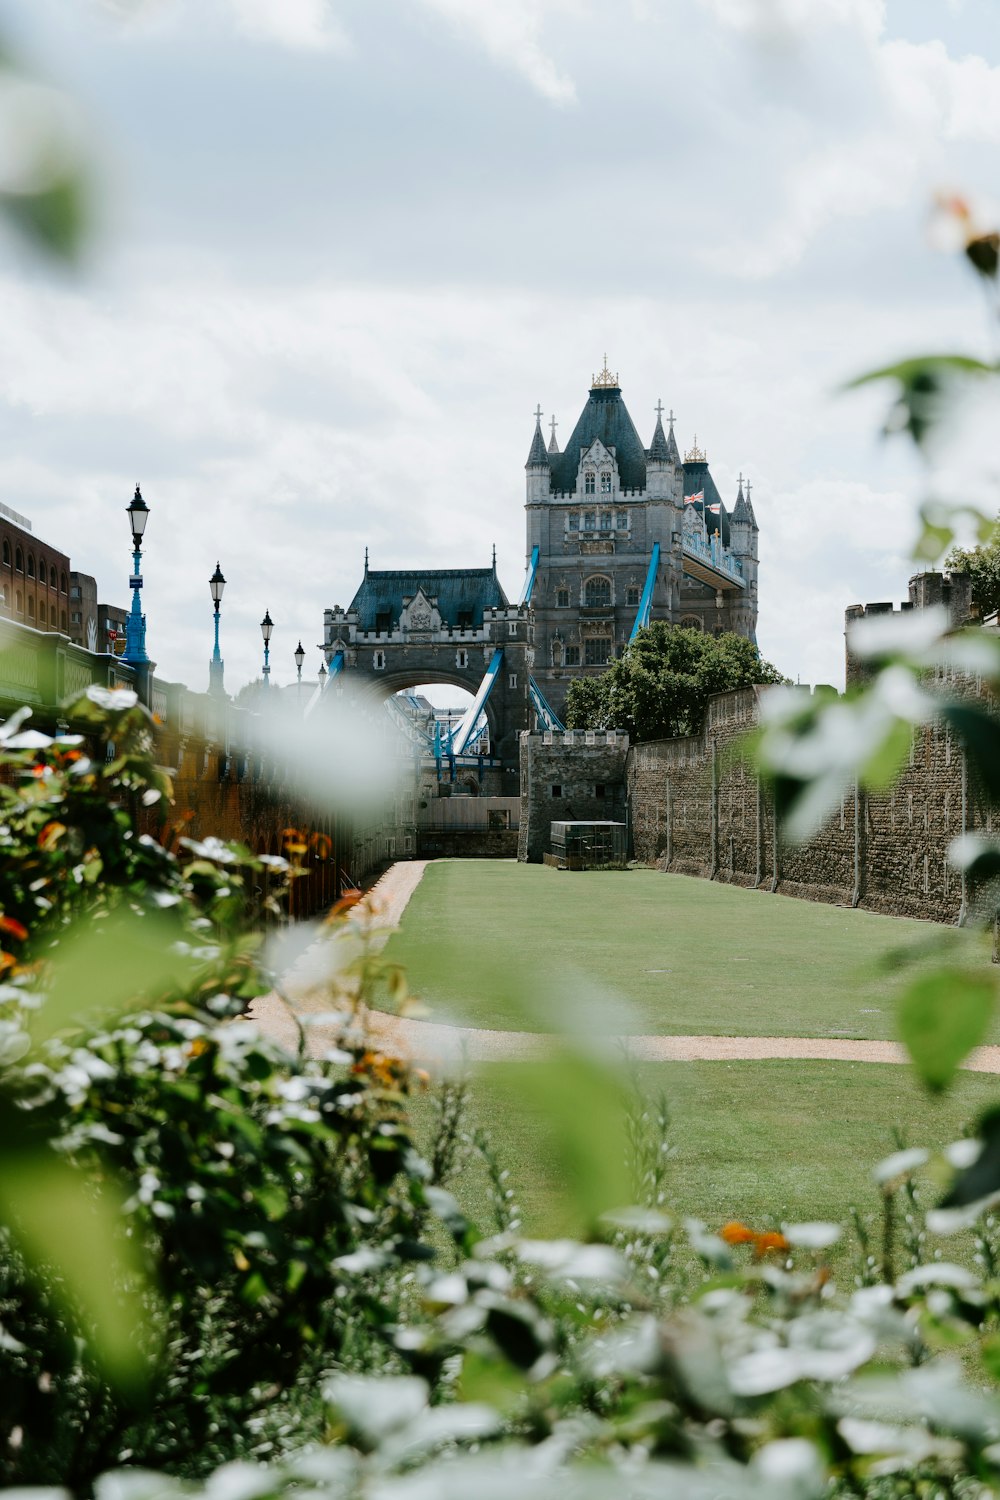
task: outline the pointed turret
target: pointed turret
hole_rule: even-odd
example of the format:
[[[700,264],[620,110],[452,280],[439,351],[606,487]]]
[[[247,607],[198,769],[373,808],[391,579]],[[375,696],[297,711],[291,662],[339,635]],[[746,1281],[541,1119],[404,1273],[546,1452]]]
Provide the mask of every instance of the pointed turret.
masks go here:
[[[667,445],[667,452],[670,462],[677,466],[681,464],[681,458],[674,431],[674,425],[675,419],[672,408],[668,415],[669,429],[666,441]]]
[[[556,437],[555,430],[558,424],[553,414],[550,422],[551,432],[547,452],[551,455],[559,455],[560,451]]]
[[[655,461],[669,462],[670,458],[666,435],[663,430],[660,412],[662,408],[657,408],[657,419],[651,444],[647,454],[648,460]]]
[[[536,425],[525,468],[529,468],[540,465],[548,468],[548,455],[541,428],[541,413],[540,407],[536,413]]]
[[[754,531],[760,531],[757,523],[751,502],[751,486],[748,479],[745,485],[745,500],[751,526]]]
[[[740,473],[737,497],[732,515],[732,522],[737,525],[741,524],[752,525],[752,514],[744,494],[742,473]]]

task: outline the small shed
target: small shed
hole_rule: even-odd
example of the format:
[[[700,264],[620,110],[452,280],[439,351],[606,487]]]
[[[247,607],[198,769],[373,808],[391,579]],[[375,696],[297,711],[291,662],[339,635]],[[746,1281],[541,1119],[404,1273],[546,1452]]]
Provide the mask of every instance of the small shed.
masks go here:
[[[569,822],[552,822],[550,826],[550,853],[544,856],[544,862],[556,868],[574,870],[602,868],[625,868],[627,861],[626,824],[619,822],[604,821],[594,822],[573,821]]]

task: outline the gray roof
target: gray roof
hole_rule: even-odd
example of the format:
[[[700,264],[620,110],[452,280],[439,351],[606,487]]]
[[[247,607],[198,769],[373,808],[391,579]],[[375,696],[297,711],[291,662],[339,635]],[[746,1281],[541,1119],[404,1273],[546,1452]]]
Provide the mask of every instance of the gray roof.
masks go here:
[[[599,386],[591,388],[588,400],[561,455],[551,455],[551,489],[556,492],[572,492],[576,489],[577,475],[582,452],[590,448],[595,439],[600,439],[606,448],[614,450],[622,489],[644,490],[646,483],[646,455],[644,447],[621,396],[620,386]]]
[[[549,457],[542,434],[540,420],[536,419],[536,425],[531,446],[526,464],[526,467],[541,465],[548,467]]]
[[[666,436],[663,429],[660,415],[658,413],[653,438],[646,457],[650,460],[670,462],[670,455]]]
[[[737,497],[734,509],[732,513],[732,522],[738,524],[752,524],[752,515],[745,497],[741,478],[739,485]]]
[[[412,599],[421,588],[427,598],[435,601],[445,624],[457,627],[460,614],[469,615],[471,628],[482,627],[484,610],[491,608],[506,608],[509,603],[493,568],[422,571],[368,571],[350,606],[350,611],[357,611],[359,630],[368,631],[376,630],[376,616],[387,613],[394,624],[399,620],[405,600]]]

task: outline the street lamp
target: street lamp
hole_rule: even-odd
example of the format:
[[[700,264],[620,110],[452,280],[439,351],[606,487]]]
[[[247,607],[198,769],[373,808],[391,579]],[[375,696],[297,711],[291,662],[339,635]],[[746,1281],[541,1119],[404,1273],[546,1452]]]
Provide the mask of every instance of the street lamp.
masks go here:
[[[270,672],[269,659],[269,644],[273,629],[273,623],[267,609],[261,623],[261,629],[264,645],[263,679],[265,688],[269,687],[269,676]]]
[[[214,606],[214,647],[210,667],[210,676],[209,691],[220,695],[224,693],[223,681],[224,665],[220,652],[219,637],[221,601],[226,582],[218,561],[215,571],[209,581],[210,591]]]
[[[300,639],[296,650],[293,654],[297,670],[297,680],[301,684],[302,670],[305,657],[305,652]]]
[[[143,581],[140,571],[142,539],[148,519],[149,511],[137,483],[134,496],[126,510],[129,517],[133,542],[133,568],[129,583],[132,593],[131,609],[126,623],[126,641],[123,660],[132,665],[149,663],[145,642],[146,620],[141,610],[140,597]]]

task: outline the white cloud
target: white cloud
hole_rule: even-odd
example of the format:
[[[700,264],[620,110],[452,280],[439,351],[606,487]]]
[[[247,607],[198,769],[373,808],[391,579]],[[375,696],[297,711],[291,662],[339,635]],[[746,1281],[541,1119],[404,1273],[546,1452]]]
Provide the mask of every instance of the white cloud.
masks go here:
[[[870,38],[877,37],[883,28],[885,17],[885,0],[701,0],[702,4],[723,24],[764,41],[784,41],[804,38],[822,25],[831,23],[857,27]]]
[[[572,104],[576,99],[576,90],[572,79],[558,67],[543,47],[541,38],[545,11],[571,11],[577,8],[566,0],[545,4],[538,0],[421,0],[425,7],[444,18],[462,32],[469,34],[498,61],[515,69],[545,98],[557,105]]]
[[[226,0],[239,28],[249,36],[263,41],[276,43],[293,50],[316,51],[345,51],[348,45],[346,34],[332,14],[328,0]]]

